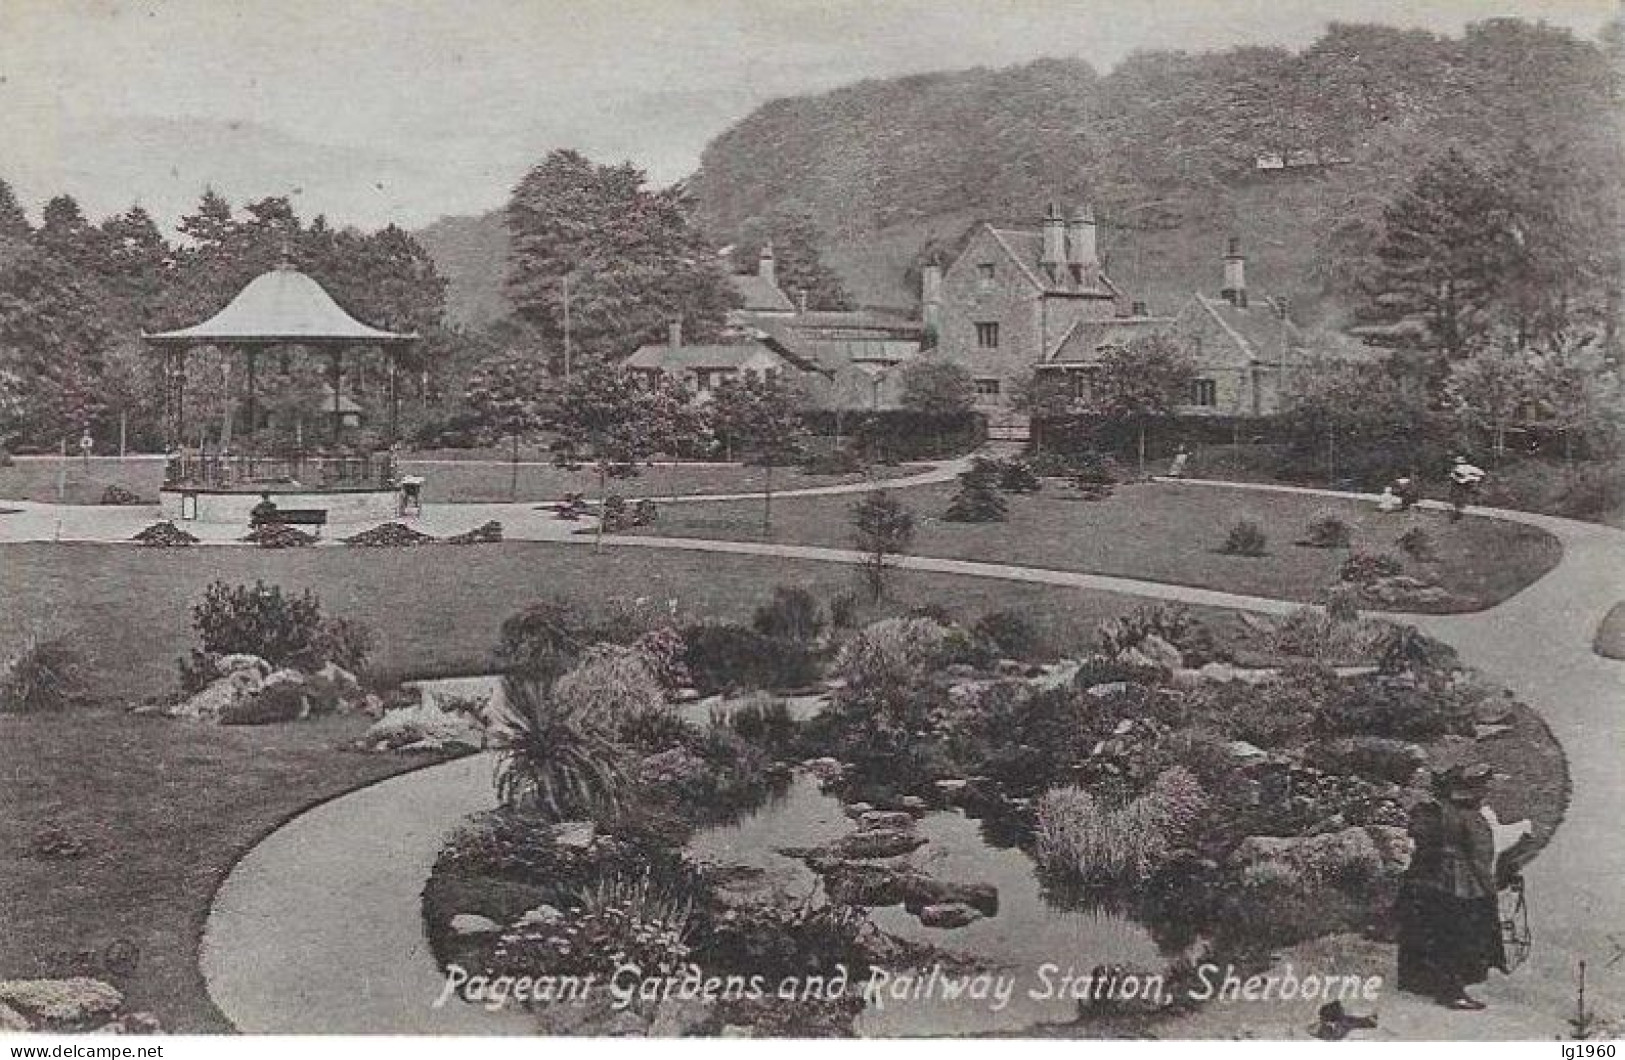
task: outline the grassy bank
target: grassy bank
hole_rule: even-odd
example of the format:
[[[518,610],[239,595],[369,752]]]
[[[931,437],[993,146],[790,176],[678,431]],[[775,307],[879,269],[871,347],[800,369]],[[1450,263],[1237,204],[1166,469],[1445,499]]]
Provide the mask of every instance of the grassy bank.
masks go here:
[[[1295,600],[1316,601],[1334,580],[1349,550],[1313,548],[1298,544],[1312,515],[1331,509],[1351,527],[1355,549],[1397,552],[1396,540],[1411,528],[1424,528],[1438,550],[1435,562],[1406,566],[1472,602],[1470,609],[1492,606],[1549,571],[1562,556],[1558,541],[1542,530],[1496,520],[1471,518],[1454,523],[1435,512],[1380,514],[1368,503],[1283,493],[1246,492],[1157,482],[1119,488],[1109,500],[1083,503],[1065,486],[1052,480],[1039,494],[1010,496],[1008,521],[977,524],[952,523],[941,519],[956,488],[952,483],[912,488],[897,494],[916,514],[914,553],[1129,577]],[[772,539],[800,544],[843,546],[849,545],[851,496],[788,498],[774,504]],[[762,537],[760,501],[666,506],[651,534],[753,541]],[[1267,554],[1258,558],[1219,554],[1228,527],[1244,517],[1258,521],[1268,536]]]

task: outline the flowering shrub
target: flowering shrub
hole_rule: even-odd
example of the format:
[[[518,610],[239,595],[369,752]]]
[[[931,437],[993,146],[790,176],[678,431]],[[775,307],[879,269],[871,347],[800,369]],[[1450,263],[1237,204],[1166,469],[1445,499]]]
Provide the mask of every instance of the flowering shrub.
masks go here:
[[[835,663],[835,672],[846,679],[851,688],[887,686],[916,679],[942,659],[950,643],[950,628],[932,619],[923,617],[886,618],[869,625],[843,645]]]
[[[588,649],[577,666],[557,679],[551,688],[551,697],[561,710],[573,716],[593,719],[596,723],[615,729],[628,718],[666,712],[667,706],[661,685],[647,658],[638,651],[613,645],[601,644]]]
[[[1403,566],[1399,559],[1389,554],[1356,551],[1347,558],[1340,569],[1341,580],[1359,585],[1368,585],[1382,578],[1395,576],[1402,572]]]
[[[636,965],[646,977],[675,975],[687,967],[691,950],[686,940],[691,914],[690,903],[676,899],[655,888],[648,874],[633,878],[611,876],[589,889],[560,917],[523,918],[502,934],[489,958],[490,970],[497,975],[604,975],[625,964]]]

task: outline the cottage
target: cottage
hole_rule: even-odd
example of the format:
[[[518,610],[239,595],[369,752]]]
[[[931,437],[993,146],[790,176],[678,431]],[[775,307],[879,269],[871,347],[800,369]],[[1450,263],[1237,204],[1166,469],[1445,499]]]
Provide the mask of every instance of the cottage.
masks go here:
[[[749,374],[765,378],[799,379],[816,373],[816,367],[763,341],[747,340],[695,345],[684,345],[680,324],[673,322],[667,344],[645,344],[623,362],[628,371],[645,378],[663,375],[681,382],[691,390],[699,401],[707,401],[720,383]]]

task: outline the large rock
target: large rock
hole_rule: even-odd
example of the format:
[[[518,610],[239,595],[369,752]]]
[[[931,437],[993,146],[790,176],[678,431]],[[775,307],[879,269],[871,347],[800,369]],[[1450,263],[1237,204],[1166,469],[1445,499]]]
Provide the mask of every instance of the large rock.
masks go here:
[[[894,828],[879,828],[847,835],[829,844],[828,853],[842,859],[865,859],[888,858],[909,853],[926,843],[926,839],[909,830]]]
[[[909,873],[900,878],[904,904],[912,909],[920,909],[926,906],[961,904],[969,906],[986,916],[996,915],[1000,907],[997,886],[984,883],[968,883],[944,880],[919,873]]]
[[[214,665],[216,673],[222,676],[244,670],[253,670],[262,678],[272,672],[272,666],[268,661],[258,656],[246,653],[237,653],[223,656],[216,660]]]
[[[453,916],[449,922],[449,927],[452,933],[459,936],[479,935],[496,933],[502,931],[502,926],[490,918],[482,915],[469,913],[460,913]]]
[[[217,723],[222,714],[230,712],[253,698],[263,687],[265,676],[257,666],[243,665],[224,674],[197,692],[169,708],[167,713],[173,717]],[[249,659],[255,657],[227,655],[228,659]]]
[[[913,828],[916,819],[911,814],[905,811],[869,810],[858,817],[859,829],[865,831],[888,830],[905,830]]]
[[[24,1017],[33,1029],[44,1031],[88,1029],[109,1021],[123,1004],[123,997],[119,990],[104,982],[86,977],[75,977],[66,979],[0,980],[0,1003]]]
[[[1372,880],[1397,877],[1408,867],[1413,845],[1403,828],[1380,825],[1351,827],[1317,835],[1291,837],[1251,836],[1243,840],[1230,855],[1230,864],[1255,877],[1284,875],[1311,884],[1335,883],[1341,880],[1364,878]]]
[[[834,901],[845,904],[869,907],[877,907],[901,904],[905,898],[905,872],[888,866],[861,862],[837,862],[827,866],[823,876],[826,891]]]
[[[585,850],[591,846],[597,835],[596,825],[591,821],[574,821],[561,823],[553,828],[552,841],[556,847],[571,850]]]
[[[435,702],[420,702],[416,704],[388,711],[369,728],[360,741],[365,749],[391,751],[412,748],[423,750],[478,750],[487,745],[487,733],[477,720],[463,712],[443,711]]]
[[[919,910],[918,919],[923,926],[949,929],[962,927],[982,918],[982,914],[971,906],[961,903],[944,903],[925,906]]]

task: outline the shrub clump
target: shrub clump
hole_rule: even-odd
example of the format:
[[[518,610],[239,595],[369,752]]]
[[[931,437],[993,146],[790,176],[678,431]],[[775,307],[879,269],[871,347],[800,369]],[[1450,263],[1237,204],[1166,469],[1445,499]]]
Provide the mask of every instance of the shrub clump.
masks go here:
[[[1352,537],[1350,528],[1346,522],[1331,509],[1320,509],[1311,518],[1306,527],[1305,543],[1313,547],[1322,548],[1337,548],[1346,547],[1351,543]]]
[[[264,548],[276,549],[309,546],[315,542],[315,536],[290,525],[278,523],[266,523],[252,529],[242,540]]]
[[[696,689],[703,694],[740,690],[801,688],[817,680],[817,669],[804,644],[765,636],[751,628],[735,624],[709,622],[684,627],[682,634],[687,650],[684,660]]]
[[[1037,812],[1038,859],[1045,868],[1065,877],[1088,883],[1110,884],[1143,882],[1157,872],[1194,831],[1206,806],[1206,797],[1194,774],[1178,765],[1159,774],[1148,791],[1116,807],[1105,806],[1082,787],[1070,786],[1050,790],[1040,799]]]
[[[129,490],[115,484],[106,487],[101,496],[99,504],[112,506],[137,505],[143,503],[140,497]]]
[[[174,522],[166,520],[154,524],[136,533],[131,539],[146,547],[187,547],[197,543],[198,538],[186,531],[176,526]]]
[[[1261,526],[1253,519],[1242,519],[1233,524],[1229,530],[1220,550],[1225,554],[1255,557],[1264,555],[1267,547],[1267,537]]]
[[[1353,583],[1361,586],[1367,586],[1383,578],[1399,575],[1403,569],[1402,562],[1391,554],[1357,551],[1350,554],[1341,566],[1339,575],[1342,581]]]
[[[978,642],[987,645],[998,654],[1009,658],[1024,659],[1037,655],[1042,650],[1042,637],[1033,623],[1023,613],[1007,610],[985,613],[972,628],[972,636]]]
[[[973,468],[959,476],[959,487],[943,517],[946,521],[969,523],[979,523],[1004,521],[1008,514],[1008,504],[999,492],[993,474]]]
[[[753,629],[764,636],[806,643],[816,640],[826,623],[823,609],[816,597],[807,589],[799,586],[779,585],[774,588],[771,598],[756,608],[752,622]]]
[[[1405,531],[1396,541],[1396,545],[1412,560],[1425,563],[1433,561],[1437,555],[1436,548],[1432,537],[1424,527],[1416,526]]]
[[[253,585],[232,586],[217,580],[206,589],[204,598],[193,607],[192,622],[202,645],[181,663],[183,688],[194,692],[218,676],[214,662],[221,657],[238,654],[260,656],[274,669],[291,667],[313,673],[328,661],[353,672],[363,669],[374,645],[371,631],[355,620],[324,616],[319,598],[307,590],[296,596],[284,593],[281,588],[258,581]]]
[[[1038,476],[1028,464],[1020,460],[1012,460],[996,461],[997,475],[997,487],[1004,492],[1017,493],[1031,493],[1041,490],[1041,482]]]
[[[435,540],[432,536],[418,531],[397,522],[389,522],[343,539],[346,544],[363,547],[407,547],[430,543]]]
[[[467,531],[444,538],[445,543],[458,545],[471,544],[500,543],[503,539],[503,524],[499,521],[491,520]]]

